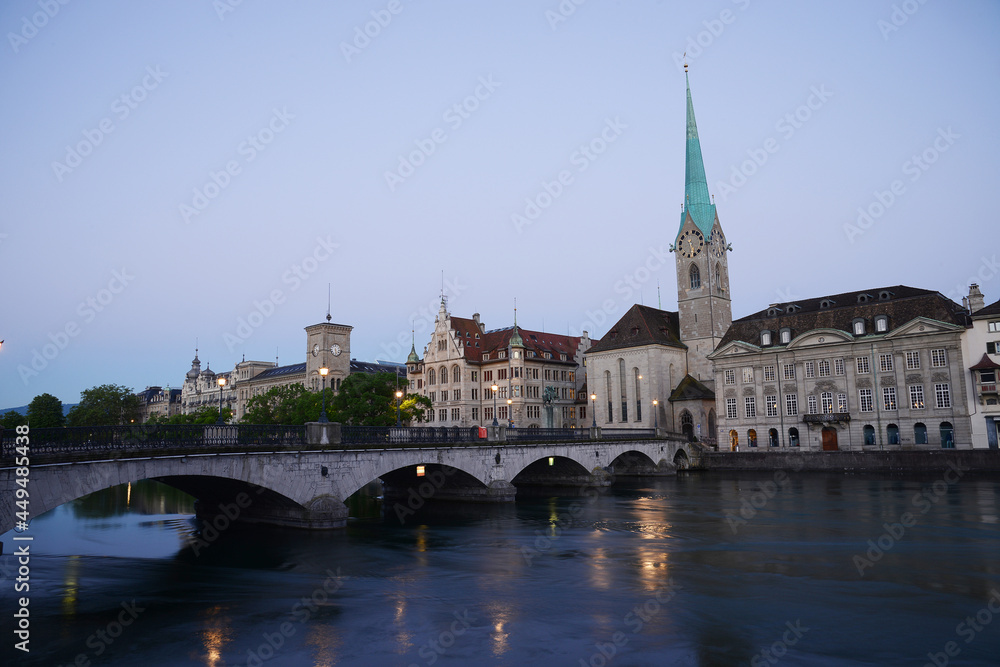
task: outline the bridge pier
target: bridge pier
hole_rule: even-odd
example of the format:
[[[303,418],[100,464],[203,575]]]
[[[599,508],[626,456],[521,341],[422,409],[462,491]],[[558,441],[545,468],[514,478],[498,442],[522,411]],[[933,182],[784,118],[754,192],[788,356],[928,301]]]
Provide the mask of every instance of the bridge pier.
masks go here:
[[[218,527],[223,522],[271,525],[285,527],[309,529],[329,529],[342,528],[346,526],[348,515],[348,509],[342,501],[330,495],[316,497],[303,506],[292,503],[283,503],[271,502],[267,497],[251,498],[251,494],[243,493],[223,501],[212,499],[199,498],[194,505],[197,518]]]

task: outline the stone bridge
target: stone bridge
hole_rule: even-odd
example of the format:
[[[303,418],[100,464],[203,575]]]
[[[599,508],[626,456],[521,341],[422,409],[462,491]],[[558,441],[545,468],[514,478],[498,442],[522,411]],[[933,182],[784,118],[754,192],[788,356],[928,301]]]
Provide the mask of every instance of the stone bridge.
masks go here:
[[[482,441],[465,445],[401,448],[314,449],[304,445],[302,451],[198,453],[30,465],[28,488],[31,517],[88,494],[125,483],[153,479],[179,489],[198,499],[198,513],[205,518],[225,514],[232,520],[319,529],[344,527],[347,516],[346,499],[377,478],[384,481],[386,498],[410,498],[410,505],[423,499],[493,502],[513,502],[518,486],[531,485],[586,487],[609,485],[616,475],[671,474],[678,468],[687,468],[699,452],[679,437],[641,440],[555,442],[524,444]],[[16,468],[4,467],[0,469],[0,534],[16,527]]]

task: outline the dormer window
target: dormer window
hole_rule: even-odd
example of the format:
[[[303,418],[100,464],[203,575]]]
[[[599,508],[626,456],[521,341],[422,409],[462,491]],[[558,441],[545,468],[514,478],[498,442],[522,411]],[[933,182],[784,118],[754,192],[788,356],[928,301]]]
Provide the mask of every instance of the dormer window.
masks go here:
[[[489,359],[489,355],[488,353],[484,353],[482,356],[482,360],[484,361],[488,361]]]
[[[786,327],[781,329],[779,333],[779,339],[781,344],[786,345],[790,343],[791,335],[791,329]]]
[[[827,309],[825,308],[829,308],[834,305],[836,305],[834,301],[830,299],[825,299],[820,302],[820,308]]]
[[[888,331],[888,320],[886,315],[880,315],[875,317],[875,324],[876,332],[880,333],[884,333]]]
[[[865,334],[865,322],[863,318],[857,318],[853,320],[852,326],[853,332],[855,336],[860,336]]]
[[[893,295],[893,293],[887,290],[882,290],[879,294],[879,300],[886,300],[890,299]]]
[[[872,299],[872,296],[868,294],[864,293],[858,295],[857,299],[858,303],[865,303]]]
[[[507,354],[505,350],[501,350],[499,351],[498,352],[498,359],[502,359],[506,358]]]
[[[770,307],[767,311],[767,317],[774,317],[778,315],[782,312],[782,309],[778,307]]]
[[[796,304],[789,304],[786,309],[788,313],[793,313],[799,311],[797,310],[801,310],[801,306],[800,306]]]
[[[770,346],[772,343],[772,332],[769,330],[765,330],[761,332],[761,346]]]

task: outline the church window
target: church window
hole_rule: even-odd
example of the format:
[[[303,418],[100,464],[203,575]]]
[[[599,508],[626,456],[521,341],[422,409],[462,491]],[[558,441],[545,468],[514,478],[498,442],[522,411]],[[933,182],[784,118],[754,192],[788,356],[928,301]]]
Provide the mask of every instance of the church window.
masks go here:
[[[692,265],[689,270],[690,284],[691,289],[701,288],[701,281],[700,272],[697,265]]]
[[[627,393],[625,363],[623,359],[619,359],[619,382],[621,394],[621,406],[622,410],[621,415],[621,421],[626,423],[628,410],[627,407]]]

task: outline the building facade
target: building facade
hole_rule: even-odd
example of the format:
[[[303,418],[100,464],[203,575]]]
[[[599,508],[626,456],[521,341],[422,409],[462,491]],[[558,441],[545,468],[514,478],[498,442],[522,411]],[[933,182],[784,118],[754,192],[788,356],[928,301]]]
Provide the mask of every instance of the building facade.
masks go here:
[[[969,317],[965,309],[936,292],[901,285],[778,304],[733,322],[717,350],[708,356],[714,364],[721,449],[788,447],[814,450],[971,448],[972,442],[963,341]]]
[[[140,411],[140,421],[144,422],[154,417],[159,418],[167,418],[182,412],[181,389],[177,388],[154,386],[148,386],[143,391],[135,393],[141,400]]]
[[[467,427],[500,424],[517,428],[586,427],[590,425],[584,375],[581,371],[584,354],[592,343],[586,332],[577,337],[520,329],[515,322],[512,327],[487,331],[476,313],[471,319],[451,316],[443,299],[430,337],[421,359],[413,345],[406,366],[409,392],[427,396],[433,405],[429,420],[429,425]]]
[[[1000,397],[997,380],[1000,373],[1000,300],[984,307],[984,299],[977,285],[972,284],[967,304],[971,312],[971,324],[964,339],[964,356],[969,365],[965,378],[969,402],[968,409],[971,421],[973,447],[997,449],[1000,441]]]

